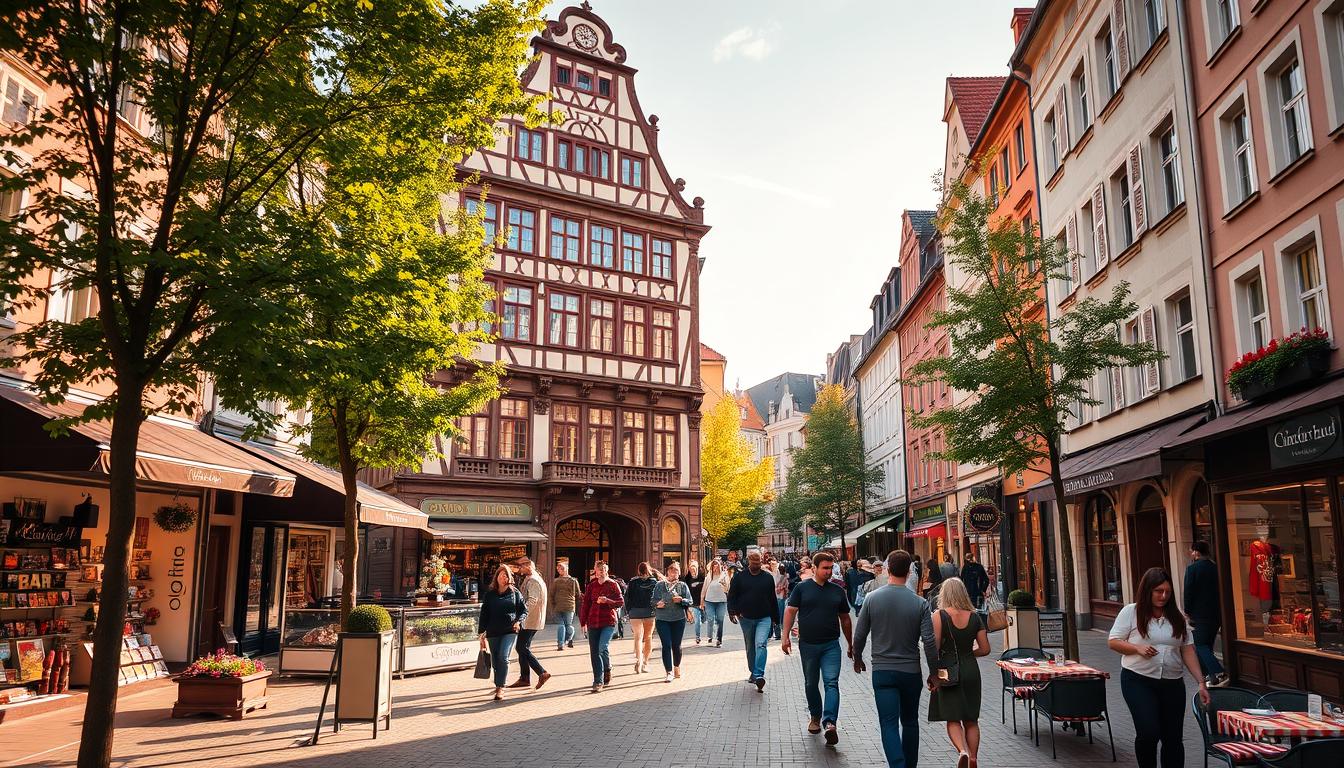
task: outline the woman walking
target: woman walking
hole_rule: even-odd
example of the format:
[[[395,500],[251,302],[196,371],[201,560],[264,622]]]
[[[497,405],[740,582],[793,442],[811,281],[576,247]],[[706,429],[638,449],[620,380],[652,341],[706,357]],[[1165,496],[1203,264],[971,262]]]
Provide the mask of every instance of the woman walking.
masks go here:
[[[1181,768],[1184,764],[1183,732],[1186,702],[1183,675],[1188,671],[1197,683],[1199,699],[1207,707],[1209,696],[1194,647],[1193,634],[1177,604],[1170,575],[1161,567],[1152,567],[1143,574],[1136,592],[1136,602],[1125,605],[1119,612],[1109,635],[1108,647],[1122,655],[1121,690],[1135,725],[1135,756],[1139,768],[1157,768],[1159,742],[1162,768]]]
[[[669,683],[680,676],[680,667],[682,655],[681,645],[692,604],[690,590],[686,583],[679,580],[680,564],[674,561],[666,568],[664,581],[658,582],[653,593],[654,612],[657,632],[660,640],[662,660],[665,672],[665,681]]]
[[[706,641],[708,642],[716,637],[715,647],[721,647],[726,613],[727,595],[729,584],[729,576],[723,565],[717,558],[710,562],[703,589],[703,594],[700,606],[706,617]]]
[[[612,669],[609,648],[610,642],[615,630],[618,610],[623,603],[621,591],[614,580],[609,578],[609,566],[605,563],[598,563],[595,569],[596,577],[583,592],[582,607],[579,618],[581,626],[586,629],[594,680],[591,692],[598,693],[610,682]]]
[[[705,575],[700,571],[698,561],[692,559],[688,565],[688,571],[685,581],[690,593],[690,608],[694,621],[695,642],[698,646],[701,642],[701,629],[705,619],[702,604],[702,598]]]
[[[490,653],[495,687],[493,698],[497,701],[501,700],[509,667],[509,657],[515,646],[522,623],[528,616],[525,602],[521,594],[514,586],[513,572],[506,566],[502,565],[496,570],[491,587],[481,597],[481,606],[478,618],[478,629],[482,649],[488,649]]]
[[[634,669],[636,673],[646,672],[649,658],[651,654],[651,641],[654,628],[653,595],[658,580],[648,562],[640,562],[637,567],[637,576],[629,582],[626,588],[624,605],[633,639],[634,655]]]
[[[933,613],[932,620],[938,651],[939,669],[932,674],[938,679],[945,673],[951,681],[945,685],[930,682],[932,693],[928,711],[930,722],[945,722],[949,739],[959,753],[958,768],[976,768],[980,738],[978,722],[981,704],[981,677],[976,657],[988,655],[991,650],[987,632],[972,604],[964,584],[958,577],[945,579],[941,584],[939,610]]]

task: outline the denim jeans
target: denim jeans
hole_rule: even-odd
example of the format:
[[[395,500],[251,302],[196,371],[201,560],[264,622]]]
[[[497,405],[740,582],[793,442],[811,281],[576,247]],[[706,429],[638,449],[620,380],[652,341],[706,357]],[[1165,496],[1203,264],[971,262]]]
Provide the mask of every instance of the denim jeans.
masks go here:
[[[599,627],[589,626],[587,632],[590,654],[590,661],[594,676],[594,684],[599,685],[604,683],[605,674],[611,671],[611,662],[609,648],[610,642],[615,631],[615,626]]]
[[[777,640],[781,638],[781,634],[782,626],[780,622],[776,622],[772,624],[772,637]],[[777,598],[778,610],[782,621],[786,606],[786,599],[782,598]]]
[[[558,646],[563,646],[567,643],[572,644],[576,633],[575,626],[575,611],[569,611],[567,612],[557,612],[557,616],[559,620],[557,627],[557,642]]]
[[[872,673],[872,682],[881,735],[882,746],[889,768],[917,768],[919,744],[919,706],[923,684],[920,675],[916,673],[874,669]]]
[[[1204,623],[1195,625],[1193,629],[1193,639],[1194,649],[1199,661],[1202,672],[1206,677],[1224,673],[1225,669],[1216,657],[1212,647],[1220,628],[1218,624]]]
[[[690,609],[694,618],[694,623],[693,621],[695,636],[698,643],[701,639],[701,629],[706,621],[705,611],[698,607],[693,606]]]
[[[682,655],[682,642],[687,622],[683,620],[660,620],[656,620],[656,629],[660,640],[662,660],[665,672],[672,672],[674,667],[680,667]]]
[[[804,678],[804,687],[809,714],[814,718],[819,718],[823,727],[827,724],[837,722],[840,701],[839,678],[842,660],[839,639],[821,643],[798,642],[798,647]],[[824,691],[824,704],[822,693],[819,689],[819,682]]]
[[[531,650],[531,645],[538,631],[525,629],[520,631],[516,646],[518,659],[520,666],[520,680],[530,680],[530,673],[534,671],[539,674],[544,674],[545,670]]]
[[[1167,679],[1151,678],[1124,668],[1121,673],[1121,692],[1131,714],[1135,730],[1135,759],[1139,768],[1158,768],[1158,745],[1161,744],[1161,768],[1184,768],[1183,730],[1186,704],[1186,692],[1183,678]]]
[[[705,614],[706,634],[706,639],[714,639],[716,633],[718,642],[722,642],[724,625],[726,620],[726,602],[712,602],[706,601],[704,610]]]
[[[487,637],[487,643],[490,651],[494,685],[498,688],[505,687],[509,666],[509,656],[513,650],[518,638],[516,634],[509,633],[504,635]]]
[[[742,628],[745,642],[747,659],[752,679],[764,678],[767,659],[767,648],[772,622],[771,618],[752,619],[744,617],[739,617],[739,622]]]

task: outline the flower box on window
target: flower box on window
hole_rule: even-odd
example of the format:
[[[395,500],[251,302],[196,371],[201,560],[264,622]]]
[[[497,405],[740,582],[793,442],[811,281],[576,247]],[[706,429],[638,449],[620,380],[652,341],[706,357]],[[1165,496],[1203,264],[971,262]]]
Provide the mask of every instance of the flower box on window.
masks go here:
[[[1266,346],[1242,356],[1227,372],[1226,380],[1229,390],[1243,400],[1250,401],[1265,397],[1313,380],[1328,371],[1331,343],[1328,332],[1318,328],[1310,331],[1303,329],[1284,338],[1271,340]]]

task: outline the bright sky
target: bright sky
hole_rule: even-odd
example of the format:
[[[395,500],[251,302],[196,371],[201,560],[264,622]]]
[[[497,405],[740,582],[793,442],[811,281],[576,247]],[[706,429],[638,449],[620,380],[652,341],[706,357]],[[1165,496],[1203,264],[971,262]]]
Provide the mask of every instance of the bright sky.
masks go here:
[[[826,355],[851,335],[866,332],[870,322],[869,303],[898,257],[901,210],[933,205],[932,174],[941,169],[945,136],[942,114],[945,76],[1004,75],[1012,47],[1011,8],[1034,4],[1027,0],[592,0],[593,10],[607,20],[617,43],[625,46],[644,110],[660,117],[660,148],[671,175],[687,179],[686,197],[705,197],[706,220],[712,227],[699,252],[707,260],[701,288],[701,340],[728,357],[728,386],[750,387],[785,370],[822,374]],[[552,19],[570,2],[557,2],[547,12]]]

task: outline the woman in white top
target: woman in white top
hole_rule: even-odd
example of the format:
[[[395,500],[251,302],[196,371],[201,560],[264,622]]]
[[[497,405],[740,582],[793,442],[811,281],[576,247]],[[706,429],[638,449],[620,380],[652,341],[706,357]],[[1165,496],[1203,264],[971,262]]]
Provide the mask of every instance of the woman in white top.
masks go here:
[[[1127,604],[1121,609],[1109,634],[1109,647],[1122,655],[1121,689],[1135,726],[1135,755],[1139,768],[1158,768],[1158,744],[1161,743],[1161,768],[1181,768],[1184,764],[1183,734],[1186,702],[1183,675],[1188,671],[1197,682],[1199,698],[1207,706],[1209,697],[1193,645],[1193,636],[1176,601],[1170,575],[1163,568],[1153,567],[1144,574],[1138,586],[1135,603]]]
[[[716,647],[721,647],[726,613],[727,592],[729,585],[729,574],[718,559],[709,560],[709,570],[704,581],[700,606],[705,617],[707,642],[716,637]]]

